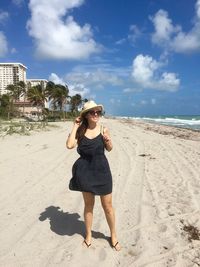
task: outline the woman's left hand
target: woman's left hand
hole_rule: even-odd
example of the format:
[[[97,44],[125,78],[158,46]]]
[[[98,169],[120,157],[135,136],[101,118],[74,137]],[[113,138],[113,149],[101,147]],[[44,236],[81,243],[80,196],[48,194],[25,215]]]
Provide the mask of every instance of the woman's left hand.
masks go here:
[[[105,143],[107,143],[111,140],[109,135],[106,133],[103,134],[103,139]]]

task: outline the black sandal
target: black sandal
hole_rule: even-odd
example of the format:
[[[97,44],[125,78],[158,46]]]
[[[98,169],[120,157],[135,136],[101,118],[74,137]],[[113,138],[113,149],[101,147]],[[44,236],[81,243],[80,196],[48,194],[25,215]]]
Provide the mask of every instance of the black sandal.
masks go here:
[[[116,251],[120,251],[121,247],[119,250],[115,247],[119,244],[118,240],[115,244],[116,245],[112,245],[112,249],[113,247]]]
[[[89,245],[85,239],[84,242],[86,245],[88,249],[91,245],[91,242]]]

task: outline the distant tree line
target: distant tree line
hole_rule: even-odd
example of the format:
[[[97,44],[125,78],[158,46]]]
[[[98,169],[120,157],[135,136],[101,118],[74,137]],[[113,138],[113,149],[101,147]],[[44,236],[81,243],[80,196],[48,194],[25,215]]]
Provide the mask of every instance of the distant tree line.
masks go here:
[[[13,117],[21,116],[25,116],[25,109],[26,101],[29,101],[33,107],[36,107],[38,114],[42,113],[42,117],[48,119],[53,119],[57,118],[64,119],[72,117],[77,116],[79,113],[78,109],[83,103],[89,101],[86,99],[82,99],[81,94],[76,94],[72,96],[69,95],[69,90],[67,85],[56,84],[50,81],[49,81],[44,89],[40,84],[33,86],[26,84],[22,81],[21,81],[14,85],[13,84],[7,85],[7,93],[0,96],[0,117],[9,119]],[[21,103],[23,110],[22,112],[19,112],[16,103]],[[50,108],[45,108],[45,102],[50,103]],[[70,110],[66,111],[66,106],[68,106]]]

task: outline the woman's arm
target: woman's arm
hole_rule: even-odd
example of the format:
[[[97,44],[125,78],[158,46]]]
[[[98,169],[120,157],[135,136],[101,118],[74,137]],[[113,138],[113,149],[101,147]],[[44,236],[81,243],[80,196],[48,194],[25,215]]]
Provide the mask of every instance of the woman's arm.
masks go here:
[[[109,132],[107,128],[104,128],[103,135],[103,136],[105,147],[107,151],[111,151],[113,147],[111,139]]]
[[[79,127],[81,123],[81,118],[79,117],[78,116],[75,120],[72,130],[67,139],[66,143],[66,147],[69,149],[71,149],[75,147],[77,143],[76,134]]]

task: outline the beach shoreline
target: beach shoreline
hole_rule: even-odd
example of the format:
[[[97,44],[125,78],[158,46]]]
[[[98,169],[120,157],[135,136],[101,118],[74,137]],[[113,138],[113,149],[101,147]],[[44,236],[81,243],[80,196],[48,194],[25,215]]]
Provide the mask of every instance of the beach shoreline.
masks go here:
[[[23,266],[103,266],[159,266],[194,266],[199,263],[200,243],[198,233],[200,226],[200,177],[199,173],[200,159],[200,136],[199,132],[161,125],[157,126],[144,122],[112,118],[101,118],[102,124],[109,128],[113,142],[114,148],[110,153],[106,152],[113,176],[113,202],[116,213],[116,220],[118,236],[122,249],[119,253],[113,250],[109,244],[109,231],[99,199],[97,196],[94,210],[93,233],[92,247],[87,249],[81,245],[84,237],[83,208],[82,195],[78,192],[73,192],[68,189],[68,184],[71,177],[71,169],[78,156],[76,150],[67,150],[65,146],[66,139],[74,122],[69,121],[52,123],[57,126],[48,131],[31,131],[29,135],[24,136],[16,134],[9,136],[0,139],[1,146],[0,161],[1,174],[0,185],[0,206],[1,210],[0,227],[0,234],[3,241],[0,245],[0,266]],[[187,229],[196,229],[196,236],[191,236]]]

